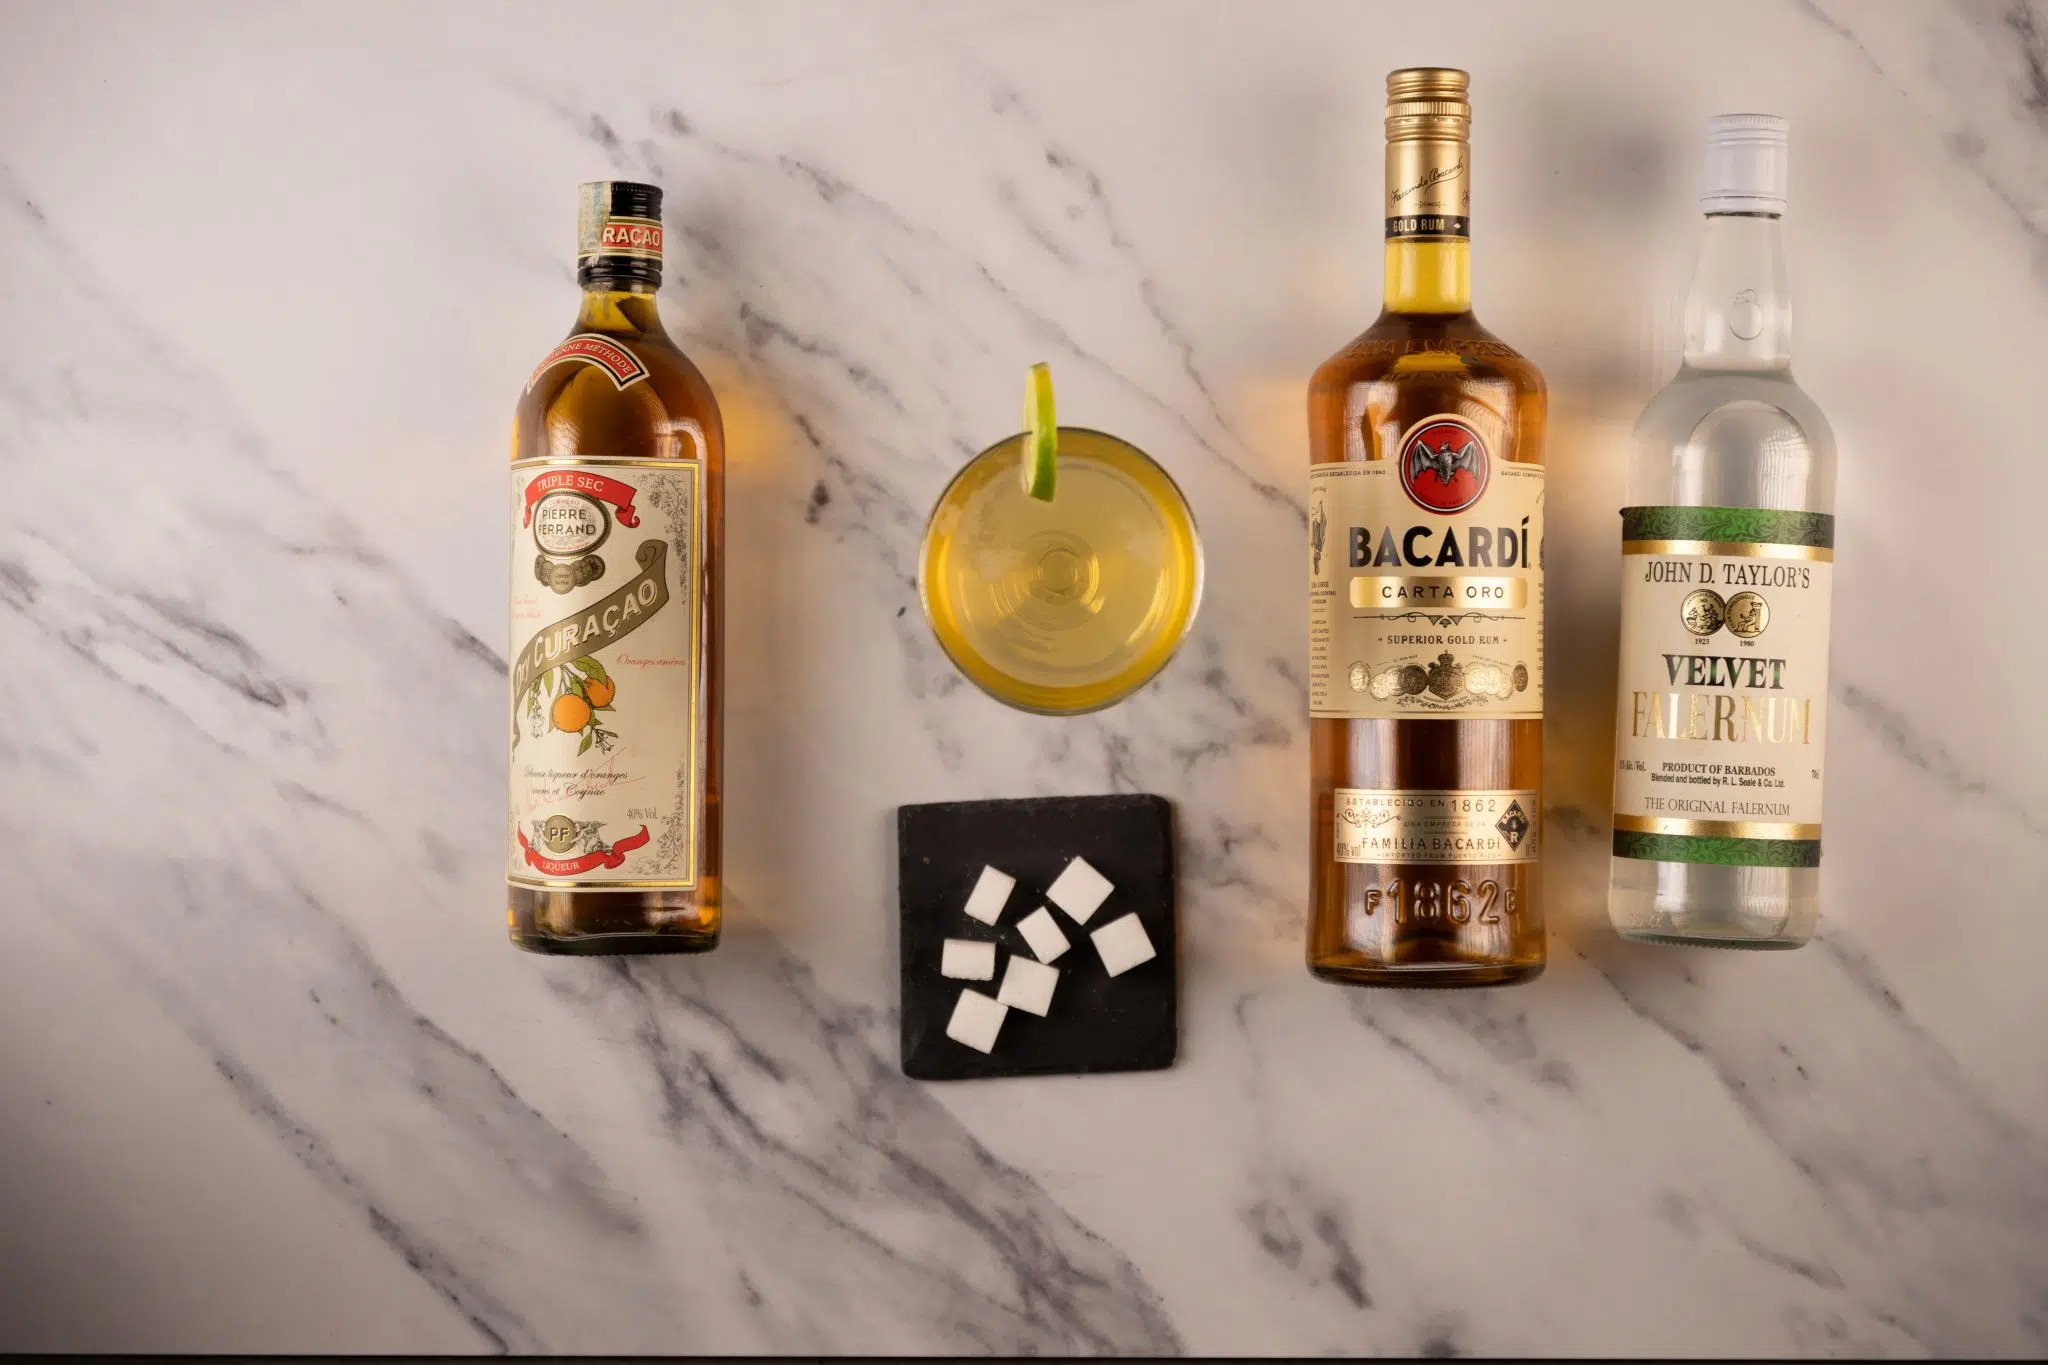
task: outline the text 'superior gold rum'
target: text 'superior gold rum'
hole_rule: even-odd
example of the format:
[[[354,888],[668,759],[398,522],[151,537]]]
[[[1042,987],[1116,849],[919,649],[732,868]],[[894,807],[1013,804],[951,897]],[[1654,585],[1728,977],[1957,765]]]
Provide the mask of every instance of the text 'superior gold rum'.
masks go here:
[[[1384,310],[1369,330],[1321,367],[1310,384],[1310,697],[1312,840],[1307,963],[1317,976],[1352,984],[1461,987],[1527,980],[1542,972],[1545,948],[1540,896],[1545,387],[1535,367],[1480,326],[1470,310],[1468,77],[1461,70],[1397,70],[1388,77]]]
[[[510,490],[511,528],[508,871],[510,936],[520,948],[553,953],[702,951],[716,946],[720,928],[723,441],[719,410],[706,380],[666,334],[657,312],[663,238],[659,188],[627,181],[583,185],[577,266],[585,297],[572,332],[535,369],[516,413]]]

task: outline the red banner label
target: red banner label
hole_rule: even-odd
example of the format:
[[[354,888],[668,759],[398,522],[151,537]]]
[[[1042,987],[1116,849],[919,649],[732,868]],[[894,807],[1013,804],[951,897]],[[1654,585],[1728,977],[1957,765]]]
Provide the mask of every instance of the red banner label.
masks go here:
[[[521,526],[531,526],[534,506],[540,498],[551,492],[565,490],[583,494],[613,504],[620,525],[633,529],[641,523],[632,503],[638,490],[632,485],[584,470],[564,470],[540,475],[529,483],[523,493],[524,509]]]
[[[546,858],[528,841],[524,830],[517,831],[517,840],[527,863],[547,876],[564,878],[581,875],[601,866],[614,871],[624,863],[624,855],[647,845],[651,837],[647,826],[643,824],[636,834],[620,839],[606,849],[566,859]]]
[[[567,339],[550,352],[536,368],[529,380],[529,388],[546,370],[563,361],[576,360],[596,365],[606,373],[620,390],[647,377],[648,372],[632,352],[611,339],[598,334],[578,334]]]
[[[663,227],[658,223],[644,219],[614,219],[603,223],[600,233],[600,247],[606,253],[629,254],[644,254],[659,258],[663,247]]]

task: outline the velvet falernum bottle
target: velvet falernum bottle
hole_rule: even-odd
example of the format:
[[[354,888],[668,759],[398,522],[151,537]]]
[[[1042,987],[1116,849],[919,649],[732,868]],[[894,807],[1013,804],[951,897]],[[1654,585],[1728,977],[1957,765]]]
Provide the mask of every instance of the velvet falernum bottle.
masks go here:
[[[1812,936],[1819,912],[1821,813],[1834,533],[1835,444],[1826,419],[1793,380],[1790,364],[1791,305],[1780,223],[1786,204],[1788,136],[1783,118],[1730,113],[1709,121],[1703,247],[1686,309],[1684,363],[1638,420],[1622,528],[1623,574],[1610,917],[1624,937],[1652,942],[1759,948],[1795,948]]]

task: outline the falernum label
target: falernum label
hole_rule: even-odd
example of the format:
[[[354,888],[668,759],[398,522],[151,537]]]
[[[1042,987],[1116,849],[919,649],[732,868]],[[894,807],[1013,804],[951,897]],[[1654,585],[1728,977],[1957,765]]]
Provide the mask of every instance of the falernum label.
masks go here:
[[[1659,861],[1759,866],[1818,866],[1820,852],[1834,518],[1818,513],[1703,507],[1624,508],[1621,655],[1617,722],[1614,854]]]
[[[1542,466],[1499,458],[1477,425],[1457,416],[1439,415],[1419,421],[1406,432],[1390,458],[1319,464],[1310,470],[1310,707],[1312,716],[1338,718],[1541,717],[1543,701],[1543,473]]]
[[[582,459],[521,461],[512,466],[511,740],[508,880],[518,884],[595,890],[695,886],[698,876],[698,833],[702,466],[695,462]]]

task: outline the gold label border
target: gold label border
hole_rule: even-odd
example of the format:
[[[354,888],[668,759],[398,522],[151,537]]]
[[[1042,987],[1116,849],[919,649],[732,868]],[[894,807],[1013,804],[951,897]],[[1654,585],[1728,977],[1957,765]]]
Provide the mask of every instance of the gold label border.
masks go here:
[[[1527,611],[1530,579],[1522,576],[1461,573],[1436,574],[1418,573],[1353,574],[1348,591],[1351,610],[1399,615],[1412,612],[1439,613],[1469,612],[1506,613]],[[1447,587],[1460,594],[1469,587],[1494,587],[1505,594],[1505,601],[1473,603],[1461,600],[1428,604],[1406,601],[1385,605],[1360,600],[1361,596],[1369,597],[1389,583],[1404,588]]]
[[[616,881],[600,883],[589,883],[571,880],[540,878],[526,878],[508,872],[506,879],[508,883],[530,889],[569,891],[578,893],[593,892],[630,892],[653,889],[692,890],[699,885],[701,878],[689,882],[672,880]]]
[[[1624,556],[1636,555],[1745,557],[1826,562],[1833,562],[1833,548],[1769,543],[1728,542],[1686,540],[1628,540],[1621,543]]]
[[[1781,823],[1659,817],[1629,816],[1618,813],[1613,818],[1614,830],[1632,833],[1700,837],[1793,841],[1816,840],[1822,838],[1822,825],[1818,823]]]
[[[689,699],[691,745],[696,746],[701,717],[697,683],[703,665],[700,615],[705,551],[703,535],[706,470],[702,458],[669,459],[611,456],[544,456],[511,461],[513,472],[548,466],[582,466],[631,467],[673,471],[687,466],[694,481],[691,503],[691,549],[687,605],[690,624]],[[648,889],[694,890],[703,883],[701,815],[703,806],[704,754],[700,751],[693,754],[688,811],[688,880],[672,880],[587,882],[578,880],[526,878],[507,870],[506,883],[534,889],[625,892]]]
[[[1429,789],[1337,788],[1331,792],[1333,826],[1343,822],[1339,812],[1351,798],[1393,802],[1396,807],[1388,820],[1404,834],[1412,828],[1420,835],[1497,835],[1494,812],[1408,812],[1397,807],[1415,799],[1448,798],[1455,800],[1494,799],[1504,804],[1518,803],[1522,806],[1527,828],[1519,847],[1511,847],[1504,858],[1496,849],[1483,854],[1452,853],[1429,856],[1410,853],[1387,857],[1347,857],[1341,851],[1341,831],[1334,835],[1331,856],[1337,863],[1356,866],[1422,866],[1473,867],[1533,865],[1541,861],[1541,798],[1536,789]]]

